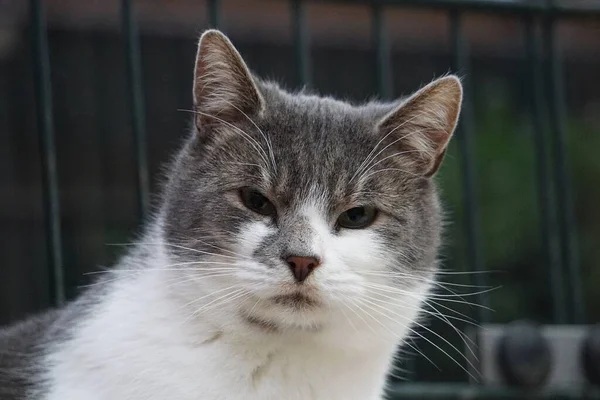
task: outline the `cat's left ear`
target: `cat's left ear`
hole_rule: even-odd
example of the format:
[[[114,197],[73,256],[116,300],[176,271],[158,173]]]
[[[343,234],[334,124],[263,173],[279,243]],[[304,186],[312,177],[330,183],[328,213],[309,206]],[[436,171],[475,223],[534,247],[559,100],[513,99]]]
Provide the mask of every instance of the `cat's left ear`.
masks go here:
[[[395,147],[406,159],[410,160],[417,174],[425,177],[429,177],[435,174],[439,168],[448,144],[457,124],[461,106],[463,89],[460,80],[455,76],[446,76],[427,85],[404,101],[394,110],[383,118],[377,126],[380,134],[385,136],[394,143]]]
[[[216,30],[209,30],[204,32],[199,41],[194,75],[193,98],[196,115],[195,121],[198,128],[209,123],[231,123],[248,116],[257,114],[263,109],[264,101],[250,72],[238,51],[224,34]]]

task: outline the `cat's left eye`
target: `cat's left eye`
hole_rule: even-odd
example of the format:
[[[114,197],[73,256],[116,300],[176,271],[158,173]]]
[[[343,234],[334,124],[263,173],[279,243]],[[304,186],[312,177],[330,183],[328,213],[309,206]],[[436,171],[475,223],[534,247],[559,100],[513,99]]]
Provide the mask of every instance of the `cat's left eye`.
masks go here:
[[[272,202],[259,192],[251,188],[244,188],[240,190],[240,197],[245,206],[251,210],[262,215],[272,216],[276,214],[276,209]]]
[[[376,208],[368,206],[361,206],[359,207],[355,207],[345,211],[338,218],[337,222],[337,226],[344,228],[353,229],[363,229],[371,225],[375,220],[377,216],[378,212]]]

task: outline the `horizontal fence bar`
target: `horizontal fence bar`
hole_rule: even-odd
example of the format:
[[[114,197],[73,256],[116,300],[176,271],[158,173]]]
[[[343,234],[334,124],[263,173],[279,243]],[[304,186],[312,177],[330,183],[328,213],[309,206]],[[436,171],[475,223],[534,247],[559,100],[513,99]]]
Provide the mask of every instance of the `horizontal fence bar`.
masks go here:
[[[326,0],[330,2],[358,3],[367,4],[403,6],[407,7],[436,8],[453,9],[463,11],[470,10],[484,12],[509,12],[513,13],[532,12],[558,14],[565,16],[573,16],[580,17],[600,15],[600,2],[596,0],[487,0]],[[316,2],[321,0],[306,0]]]
[[[473,105],[470,93],[469,81],[466,75],[468,68],[468,54],[462,27],[461,14],[458,10],[451,10],[449,14],[452,45],[453,67],[454,71],[463,76],[464,94],[461,116],[456,136],[460,152],[463,186],[467,248],[467,264],[470,271],[483,272],[483,255],[481,243],[481,232],[479,224],[479,205],[476,184],[473,141],[474,123]],[[488,294],[480,294],[477,302],[481,307],[477,308],[479,322],[490,322]],[[472,276],[473,283],[481,288],[487,287],[485,273],[477,273]]]
[[[34,79],[36,98],[36,114],[41,156],[41,170],[43,185],[43,199],[45,215],[45,228],[47,239],[51,287],[50,291],[53,302],[57,305],[62,305],[65,300],[64,271],[62,248],[60,204],[59,188],[55,144],[50,62],[44,6],[42,0],[30,0],[30,8],[34,65]]]
[[[572,196],[573,192],[568,165],[566,142],[566,110],[564,90],[563,75],[556,36],[556,25],[553,17],[546,17],[543,24],[543,28],[546,46],[548,72],[546,76],[548,88],[548,96],[550,100],[550,119],[552,123],[555,182],[560,231],[560,241],[562,252],[562,261],[567,270],[568,279],[567,284],[570,292],[571,302],[571,323],[583,323],[585,318],[583,295],[580,272],[580,267],[575,216]]]
[[[457,383],[448,383],[425,382],[421,383],[399,383],[391,385],[387,391],[389,399],[493,399],[596,399],[600,398],[600,389],[591,387],[583,389],[579,388],[550,389],[532,390],[520,390],[516,388],[476,385],[468,385]]]
[[[133,9],[131,0],[122,0],[121,8],[123,31],[125,35],[127,70],[127,74],[130,87],[129,92],[131,112],[131,121],[135,144],[135,154],[137,169],[139,213],[142,219],[148,215],[149,209],[149,200],[150,184],[147,154],[147,144],[145,111],[142,81],[141,58],[140,52],[139,35]]]
[[[549,130],[547,106],[545,101],[546,97],[544,91],[544,68],[542,62],[543,44],[538,33],[539,19],[529,15],[525,20],[525,42],[529,65],[529,74],[531,85],[531,110],[536,158],[536,170],[540,211],[540,227],[544,260],[544,274],[547,270],[550,283],[553,308],[553,320],[557,323],[566,323],[567,319],[565,291],[563,286],[564,280],[560,262],[559,231],[555,204],[556,203],[550,169],[547,134]]]

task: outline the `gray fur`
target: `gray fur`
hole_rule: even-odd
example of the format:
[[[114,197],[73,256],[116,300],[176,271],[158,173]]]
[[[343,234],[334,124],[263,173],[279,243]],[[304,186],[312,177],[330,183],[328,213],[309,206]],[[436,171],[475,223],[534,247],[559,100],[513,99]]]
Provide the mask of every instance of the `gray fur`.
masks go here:
[[[36,378],[40,376],[42,365],[41,361],[44,350],[45,334],[57,317],[57,312],[53,311],[45,314],[33,317],[26,321],[18,324],[0,332],[0,399],[7,400],[23,399],[37,386]]]
[[[37,315],[0,331],[0,400],[11,400],[36,399],[45,391],[46,383],[43,378],[45,371],[44,359],[52,347],[65,342],[69,339],[71,330],[88,313],[99,296],[98,289],[90,292],[61,310],[53,309],[42,314]]]

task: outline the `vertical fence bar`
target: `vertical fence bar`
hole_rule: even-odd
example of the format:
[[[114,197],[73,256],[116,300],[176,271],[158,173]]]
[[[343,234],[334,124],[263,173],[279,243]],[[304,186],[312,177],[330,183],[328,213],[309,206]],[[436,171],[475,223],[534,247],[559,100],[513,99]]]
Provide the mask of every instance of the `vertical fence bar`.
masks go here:
[[[452,45],[453,64],[454,70],[463,75],[464,95],[461,118],[457,132],[457,137],[462,165],[466,218],[466,230],[468,250],[468,265],[470,270],[474,272],[483,272],[483,256],[480,242],[481,234],[478,218],[479,217],[473,156],[474,152],[473,144],[474,122],[473,107],[470,92],[469,78],[465,76],[468,70],[468,55],[462,27],[461,14],[454,9],[449,11],[450,26]],[[480,295],[477,303],[483,306],[478,308],[478,321],[483,322],[489,322],[488,301],[487,295]],[[475,273],[473,279],[475,284],[482,287],[487,285],[484,273]]]
[[[531,83],[531,108],[535,149],[536,153],[536,168],[541,219],[540,227],[545,266],[548,270],[552,292],[553,313],[555,323],[566,323],[566,304],[560,260],[559,243],[559,229],[555,211],[555,201],[548,156],[548,144],[545,133],[548,132],[548,114],[545,107],[544,82],[544,70],[541,57],[542,45],[537,29],[539,20],[532,15],[528,15],[524,20],[525,28],[525,39]]]
[[[291,0],[292,11],[293,27],[294,42],[296,54],[296,60],[298,79],[299,83],[307,86],[311,84],[311,69],[310,46],[304,5],[302,0]]]
[[[373,47],[376,53],[376,66],[377,88],[379,96],[388,100],[392,98],[393,94],[392,65],[391,52],[388,33],[387,32],[387,26],[385,22],[385,11],[383,6],[379,4],[375,4],[371,6],[371,18]],[[416,376],[415,366],[415,359],[403,354],[402,361],[402,368],[399,368],[403,375],[402,379],[409,380],[415,380]]]
[[[133,8],[131,0],[122,0],[121,7],[123,30],[125,36],[126,48],[127,70],[128,79],[130,87],[129,91],[132,123],[132,127],[135,143],[135,153],[137,168],[138,192],[138,197],[139,211],[143,219],[147,216],[149,209],[149,177],[147,153],[147,140],[145,122],[145,113],[144,98],[142,86],[142,78],[139,36]]]
[[[571,322],[580,323],[584,322],[585,315],[582,289],[577,238],[577,229],[575,219],[572,194],[572,187],[568,165],[566,143],[566,111],[563,76],[561,63],[556,36],[556,29],[555,18],[549,14],[544,20],[543,27],[546,49],[548,72],[547,76],[548,94],[550,102],[550,113],[552,124],[555,185],[557,197],[557,208],[559,219],[562,259],[563,265],[567,268],[568,278],[568,287],[570,292],[572,312]]]
[[[209,24],[211,28],[217,29],[222,26],[220,3],[220,0],[208,0],[208,6]]]
[[[45,221],[45,227],[48,244],[48,250],[50,270],[51,293],[55,305],[62,305],[65,300],[64,275],[63,264],[60,211],[60,202],[53,120],[53,113],[50,62],[44,6],[41,0],[30,0],[30,7],[34,63],[34,74],[36,97],[36,115],[39,135],[44,199]]]
[[[385,99],[389,99],[393,96],[392,65],[390,47],[386,26],[383,6],[376,4],[371,7],[372,23],[372,36],[374,43],[374,47],[376,50],[376,68],[377,84],[379,95]]]

